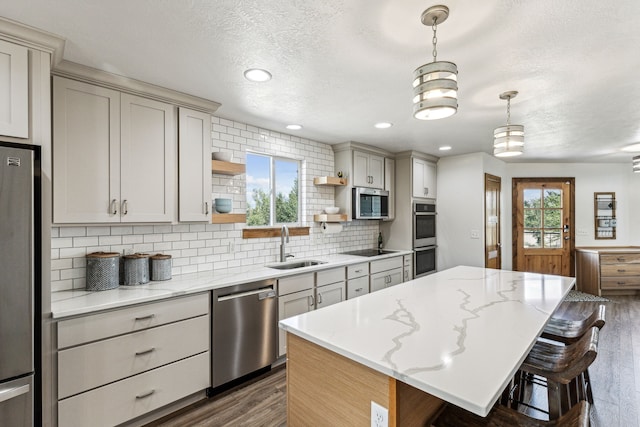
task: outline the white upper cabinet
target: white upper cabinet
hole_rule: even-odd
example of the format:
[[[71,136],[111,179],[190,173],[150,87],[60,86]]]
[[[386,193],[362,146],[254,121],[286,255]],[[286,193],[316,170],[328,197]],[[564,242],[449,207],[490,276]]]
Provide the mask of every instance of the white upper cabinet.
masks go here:
[[[121,97],[121,186],[120,190],[122,222],[172,222],[175,204],[176,150],[175,106],[161,102],[123,93]]]
[[[28,83],[29,79],[28,58],[28,48],[0,40],[0,135],[22,138],[29,138],[29,102]]]
[[[389,193],[388,219],[385,221],[392,221],[395,217],[395,160],[390,158],[384,158],[384,190],[388,191]]]
[[[412,158],[412,195],[416,198],[425,198],[436,199],[436,166],[434,163],[418,158]]]
[[[364,152],[353,150],[353,186],[358,187],[366,187],[384,189],[384,157]]]
[[[53,106],[53,159],[54,223],[171,222],[174,216],[176,155],[175,106],[68,79],[54,77]]]
[[[178,170],[179,176],[179,221],[187,221],[210,222],[212,210],[211,201],[212,172],[211,167],[211,116],[208,114],[184,108],[179,108],[179,166]]]
[[[120,92],[58,77],[54,77],[53,86],[53,223],[112,222],[120,222]]]

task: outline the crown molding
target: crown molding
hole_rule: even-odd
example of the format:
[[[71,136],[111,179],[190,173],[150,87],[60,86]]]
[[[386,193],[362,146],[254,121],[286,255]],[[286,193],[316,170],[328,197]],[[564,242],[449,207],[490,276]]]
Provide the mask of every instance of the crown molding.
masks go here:
[[[221,104],[216,102],[192,95],[155,85],[116,74],[108,72],[65,60],[63,60],[51,70],[52,75],[63,77],[88,83],[148,98],[207,113],[212,114],[219,108]]]
[[[62,61],[65,43],[65,39],[59,36],[15,21],[6,18],[0,17],[0,39],[18,44],[24,45],[29,48],[47,52],[51,54],[51,67]]]

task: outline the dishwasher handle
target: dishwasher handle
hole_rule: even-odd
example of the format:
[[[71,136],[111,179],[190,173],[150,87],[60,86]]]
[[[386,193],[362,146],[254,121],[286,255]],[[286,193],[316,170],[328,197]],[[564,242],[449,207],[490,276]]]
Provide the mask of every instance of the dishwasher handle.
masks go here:
[[[258,299],[261,300],[269,298],[275,298],[276,296],[275,290],[271,287],[267,287],[265,288],[261,288],[249,291],[241,292],[220,296],[217,297],[217,301],[221,302],[241,298],[254,295],[258,295]]]

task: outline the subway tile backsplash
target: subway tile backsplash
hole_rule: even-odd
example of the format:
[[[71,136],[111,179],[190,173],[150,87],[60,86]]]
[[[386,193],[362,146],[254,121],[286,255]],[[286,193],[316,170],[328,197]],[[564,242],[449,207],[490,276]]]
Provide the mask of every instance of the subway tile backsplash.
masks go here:
[[[53,227],[51,247],[52,291],[59,291],[85,288],[86,279],[86,254],[97,251],[161,253],[172,255],[172,275],[232,268],[244,269],[276,261],[279,255],[280,238],[242,239],[242,230],[246,224],[212,224],[178,223],[164,224]],[[324,207],[334,205],[334,187],[312,185],[315,176],[335,175],[333,151],[329,145],[212,116],[212,151],[231,152],[234,162],[244,163],[246,150],[302,160],[300,195],[303,226],[310,226],[310,236],[292,236],[286,250],[297,258],[319,256],[375,246],[379,229],[377,221],[355,221],[344,223],[342,232],[335,234],[322,234],[319,223],[313,222],[313,215],[321,212]],[[230,176],[212,174],[212,198],[221,197],[233,198],[233,213],[244,213],[247,207],[245,189],[246,175]]]

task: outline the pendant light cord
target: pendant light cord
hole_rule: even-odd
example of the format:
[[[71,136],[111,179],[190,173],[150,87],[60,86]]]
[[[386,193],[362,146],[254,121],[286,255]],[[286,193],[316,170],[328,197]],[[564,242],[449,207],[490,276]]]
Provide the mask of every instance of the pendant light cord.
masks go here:
[[[510,101],[511,97],[510,95],[507,99],[507,126],[511,125],[510,124]]]
[[[437,47],[436,49],[437,42],[437,38],[436,34],[437,28],[437,19],[434,15],[432,27],[433,33],[433,35],[432,41],[433,47],[432,56],[433,54],[433,62],[437,62]]]

